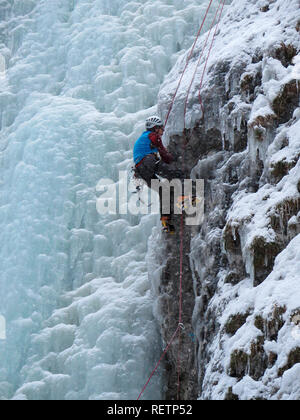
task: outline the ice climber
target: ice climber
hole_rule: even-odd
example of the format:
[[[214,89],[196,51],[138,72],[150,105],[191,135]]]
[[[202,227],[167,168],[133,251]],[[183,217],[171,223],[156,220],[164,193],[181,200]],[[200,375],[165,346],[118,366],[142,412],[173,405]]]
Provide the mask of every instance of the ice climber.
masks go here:
[[[164,132],[164,125],[160,118],[156,116],[152,116],[146,120],[146,130],[136,142],[134,148],[134,153],[135,172],[136,176],[144,180],[149,188],[151,188],[151,181],[159,179],[158,176],[165,178],[169,181],[176,179],[184,179],[183,173],[172,164],[174,161],[173,157],[164,146],[162,142],[162,136]],[[162,203],[162,192],[160,188],[159,192],[160,198],[160,203],[161,219],[164,230],[170,233],[174,232],[174,226],[171,219],[171,214],[163,214]]]

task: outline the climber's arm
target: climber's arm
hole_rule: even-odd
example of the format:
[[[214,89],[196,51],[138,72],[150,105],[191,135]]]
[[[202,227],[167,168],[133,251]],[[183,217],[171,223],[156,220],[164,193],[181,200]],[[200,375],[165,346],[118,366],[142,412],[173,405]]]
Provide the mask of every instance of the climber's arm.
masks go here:
[[[161,138],[155,133],[151,133],[149,136],[150,139],[154,147],[157,148],[162,159],[165,163],[169,164],[173,162],[173,157],[167,150],[163,145]]]

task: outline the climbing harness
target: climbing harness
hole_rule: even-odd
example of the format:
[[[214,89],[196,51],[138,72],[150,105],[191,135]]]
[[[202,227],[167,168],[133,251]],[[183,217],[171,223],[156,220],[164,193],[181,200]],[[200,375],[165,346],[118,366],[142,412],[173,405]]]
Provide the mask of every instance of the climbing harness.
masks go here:
[[[181,214],[180,241],[180,271],[179,294],[179,319],[177,328],[166,347],[162,355],[138,397],[139,401],[150,382],[175,339],[178,335],[177,377],[177,400],[180,400],[181,358],[181,335],[185,330],[183,322],[183,301],[182,297],[183,281],[184,240],[184,216],[182,211]],[[226,0],[220,0],[219,5],[205,43],[198,61],[190,84],[187,93],[184,109],[184,141],[182,155],[182,165],[184,168],[185,155],[185,151],[188,143],[187,138],[186,122],[187,106],[190,92],[195,79],[196,75],[213,27],[216,21],[219,12],[220,12],[218,20],[209,50],[206,59],[204,69],[202,73],[198,95],[204,118],[204,107],[202,101],[201,94],[205,73],[216,35],[221,19]],[[210,1],[203,20],[187,60],[174,95],[166,118],[165,125],[166,126],[175,103],[176,97],[194,51],[196,45],[201,33],[207,17],[212,4],[213,0]]]

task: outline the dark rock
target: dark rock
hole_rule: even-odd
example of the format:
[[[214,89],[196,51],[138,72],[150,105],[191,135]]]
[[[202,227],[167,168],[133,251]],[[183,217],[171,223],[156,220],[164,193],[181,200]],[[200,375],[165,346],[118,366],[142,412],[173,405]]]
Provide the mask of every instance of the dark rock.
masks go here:
[[[231,354],[231,358],[229,371],[229,375],[238,379],[242,379],[245,375],[249,374],[254,380],[259,380],[263,375],[265,371],[268,367],[268,357],[265,352],[263,347],[264,341],[263,337],[258,337],[257,340],[251,343],[251,349],[249,354],[241,350],[236,350]]]
[[[287,364],[283,367],[279,369],[278,374],[279,377],[283,376],[283,375],[286,371],[290,369],[296,364],[300,363],[300,348],[298,347],[293,350],[289,353]]]
[[[225,332],[230,335],[232,336],[245,324],[247,319],[250,313],[242,314],[238,313],[240,314],[232,315],[226,323],[225,326]]]
[[[295,110],[299,105],[299,94],[298,83],[296,80],[292,80],[292,81],[285,85],[278,96],[273,102],[273,109],[277,116],[279,124],[287,123],[292,117]]]
[[[225,397],[225,401],[238,401],[239,399],[238,395],[234,394],[232,388],[233,387],[229,387]]]
[[[283,41],[278,49],[277,47],[273,53],[271,53],[271,56],[279,60],[283,65],[283,66],[287,67],[292,64],[293,60],[293,59],[297,54],[297,49],[291,44],[286,45]]]
[[[253,254],[254,281],[254,287],[255,287],[262,283],[266,279],[273,269],[276,256],[281,252],[283,248],[282,245],[276,242],[268,242],[262,237],[256,237],[253,242],[251,246],[251,250]]]

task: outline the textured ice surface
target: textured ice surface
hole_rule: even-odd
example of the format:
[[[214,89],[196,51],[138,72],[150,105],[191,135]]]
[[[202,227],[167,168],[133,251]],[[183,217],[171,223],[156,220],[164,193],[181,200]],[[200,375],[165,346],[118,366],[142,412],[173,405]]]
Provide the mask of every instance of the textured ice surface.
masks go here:
[[[134,217],[99,216],[96,210],[96,184],[103,177],[118,180],[118,171],[130,168],[133,143],[142,130],[144,118],[156,112],[155,103],[160,84],[181,53],[191,45],[209,1],[198,0],[150,0],[129,1],[123,0],[15,0],[0,2],[1,24],[0,53],[7,64],[6,75],[0,79],[0,234],[1,285],[0,311],[7,319],[7,340],[0,343],[0,398],[37,399],[136,399],[162,349],[152,312],[152,302],[146,264],[147,242],[156,221],[156,216]],[[162,380],[156,375],[145,394],[145,398],[161,399]]]

